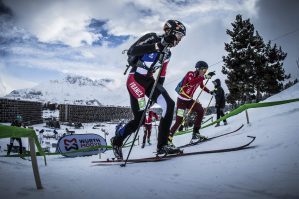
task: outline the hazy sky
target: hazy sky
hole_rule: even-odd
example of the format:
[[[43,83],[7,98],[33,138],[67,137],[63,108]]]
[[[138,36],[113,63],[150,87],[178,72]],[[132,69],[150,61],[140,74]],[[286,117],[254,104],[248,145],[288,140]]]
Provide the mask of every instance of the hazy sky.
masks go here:
[[[296,60],[299,60],[299,1],[293,0],[201,0],[194,1],[182,0],[94,0],[53,0],[49,1],[29,0],[0,0],[0,91],[0,96],[8,93],[15,89],[31,87],[41,82],[60,78],[69,73],[86,76],[94,79],[111,78],[116,80],[115,92],[121,89],[125,89],[126,76],[122,75],[126,64],[126,56],[122,54],[122,50],[127,49],[134,41],[138,37],[148,32],[162,33],[163,24],[168,19],[177,19],[183,22],[187,28],[187,35],[176,48],[172,50],[173,55],[168,68],[165,85],[174,99],[176,96],[174,90],[175,86],[186,72],[193,69],[197,60],[204,60],[211,66],[211,70],[216,70],[217,76],[223,81],[225,77],[221,74],[222,56],[226,55],[223,44],[230,41],[225,29],[232,29],[231,24],[239,13],[245,19],[249,18],[266,43],[270,40],[282,47],[283,51],[287,52],[288,56],[285,61],[285,69],[287,73],[291,73],[294,78],[299,78],[299,69],[296,64]],[[212,87],[212,83],[207,86]]]

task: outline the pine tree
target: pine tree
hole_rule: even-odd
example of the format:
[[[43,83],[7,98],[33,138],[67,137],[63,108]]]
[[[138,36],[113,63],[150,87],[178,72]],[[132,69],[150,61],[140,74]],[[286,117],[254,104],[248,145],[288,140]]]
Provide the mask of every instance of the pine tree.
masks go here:
[[[282,51],[281,47],[277,48],[276,43],[273,48],[270,41],[266,46],[258,31],[254,31],[254,26],[251,24],[249,19],[243,20],[241,15],[237,15],[234,24],[232,22],[233,30],[226,30],[227,34],[230,35],[232,40],[229,44],[225,42],[225,49],[228,53],[228,55],[223,57],[224,64],[222,68],[222,72],[227,75],[227,79],[225,81],[229,90],[227,101],[232,104],[250,102],[255,99],[256,103],[262,99],[263,93],[271,95],[280,91],[284,88],[282,82],[290,77],[290,75],[285,75],[283,67],[283,61],[287,54]]]
[[[254,40],[254,26],[251,24],[249,19],[244,21],[242,19],[242,15],[237,15],[235,22],[231,24],[233,26],[233,30],[227,30],[226,33],[232,37],[232,41],[229,44],[225,42],[225,49],[228,53],[228,55],[223,57],[224,66],[222,68],[222,72],[227,75],[227,79],[225,82],[229,90],[229,94],[227,98],[228,102],[233,104],[237,102],[237,101],[241,101],[241,103],[245,103],[246,101],[250,100],[251,96],[254,92],[252,86],[248,83],[253,76],[248,74],[252,72],[251,62],[253,49],[251,49],[251,44]]]
[[[264,74],[263,91],[270,94],[271,95],[275,94],[283,90],[284,86],[283,85],[283,81],[290,78],[290,74],[285,76],[285,72],[283,68],[283,60],[286,58],[287,54],[282,51],[281,47],[278,48],[276,44],[275,43],[273,47],[271,47],[271,41],[269,41],[266,47],[265,54],[267,61]]]

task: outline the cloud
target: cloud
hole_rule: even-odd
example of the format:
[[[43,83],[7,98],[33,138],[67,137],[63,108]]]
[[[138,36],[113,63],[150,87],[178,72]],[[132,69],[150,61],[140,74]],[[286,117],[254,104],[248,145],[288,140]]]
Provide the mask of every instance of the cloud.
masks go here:
[[[200,21],[204,21],[209,13],[214,12],[241,11],[253,11],[255,1],[244,1],[232,4],[230,1],[193,1],[193,4],[186,1],[162,1],[158,0],[154,2],[141,0],[133,1],[128,0],[124,1],[111,1],[107,0],[97,1],[63,1],[55,0],[47,2],[30,0],[25,2],[18,0],[3,1],[13,10],[17,24],[30,32],[43,42],[54,42],[58,41],[71,46],[76,47],[96,41],[99,35],[89,31],[86,27],[90,24],[91,20],[95,19],[105,21],[108,33],[116,36],[127,35],[138,36],[149,31],[160,31],[163,24],[168,18],[181,18],[190,23],[196,19]]]
[[[254,23],[255,27],[266,41],[272,40],[272,44],[276,43],[277,45],[281,46],[283,51],[287,52],[287,56],[285,60],[284,65],[286,73],[290,73],[293,78],[291,79],[299,78],[299,72],[295,61],[299,59],[299,23],[298,25],[299,14],[298,10],[299,6],[299,1],[294,0],[278,1],[280,0],[264,1],[261,0],[257,2],[258,15],[252,19],[252,23]]]
[[[2,61],[0,61],[0,72],[1,70],[0,77],[0,97],[1,97],[9,93],[13,90],[25,88],[30,88],[37,85],[37,83],[32,81],[21,78],[16,77],[7,72],[6,68]]]
[[[26,0],[5,0],[0,6],[0,12],[4,6],[10,17],[0,21],[1,32],[0,55],[4,60],[3,64],[9,74],[11,66],[22,68],[35,68],[46,71],[44,79],[51,78],[46,75],[50,70],[59,73],[70,73],[87,76],[94,79],[110,77],[125,82],[126,77],[122,75],[126,64],[126,56],[121,53],[124,49],[128,49],[131,44],[139,37],[145,33],[152,32],[162,33],[162,27],[167,19],[177,19],[183,22],[187,27],[187,35],[182,41],[179,46],[173,49],[173,56],[168,68],[165,85],[175,98],[174,88],[178,82],[187,71],[192,70],[197,60],[206,60],[210,65],[212,70],[216,70],[221,79],[225,78],[221,73],[221,57],[225,55],[224,43],[231,39],[225,34],[226,29],[231,29],[231,24],[237,14],[242,14],[244,19],[249,17],[261,34],[266,36],[265,41],[283,33],[296,26],[289,18],[298,16],[297,14],[286,14],[290,8],[292,13],[297,9],[287,5],[298,1],[287,1],[282,3],[269,1],[247,0],[241,1],[219,0],[210,1],[160,0],[151,1],[137,0],[114,1],[108,0],[95,1],[91,0],[81,1],[68,0],[62,1],[58,0],[46,1]],[[289,44],[279,40],[286,50]],[[299,40],[292,40],[293,46],[297,44]],[[290,56],[293,52],[288,52]]]

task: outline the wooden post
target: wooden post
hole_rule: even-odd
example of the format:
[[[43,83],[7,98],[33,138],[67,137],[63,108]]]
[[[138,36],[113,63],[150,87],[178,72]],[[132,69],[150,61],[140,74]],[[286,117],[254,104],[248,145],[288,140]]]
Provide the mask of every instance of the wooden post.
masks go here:
[[[247,124],[249,124],[249,118],[247,109],[245,110],[246,114]]]
[[[98,148],[99,158],[100,160],[101,158],[101,148]]]
[[[43,189],[41,182],[40,175],[39,176],[39,172],[36,156],[35,147],[35,143],[33,138],[29,137],[29,141],[30,149],[31,159],[33,171],[35,179],[37,189]]]

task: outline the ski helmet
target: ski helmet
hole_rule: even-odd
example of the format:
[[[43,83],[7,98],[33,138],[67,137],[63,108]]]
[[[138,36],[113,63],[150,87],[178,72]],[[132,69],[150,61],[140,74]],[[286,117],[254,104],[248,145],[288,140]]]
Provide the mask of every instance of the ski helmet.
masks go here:
[[[221,84],[220,79],[217,79],[211,82],[217,87],[222,85]]]
[[[206,62],[202,61],[198,61],[195,66],[196,69],[208,69],[208,64]]]
[[[176,20],[168,20],[165,24],[163,29],[166,33],[167,30],[171,30],[169,31],[172,32],[181,33],[184,37],[186,34],[186,28],[180,21]]]

